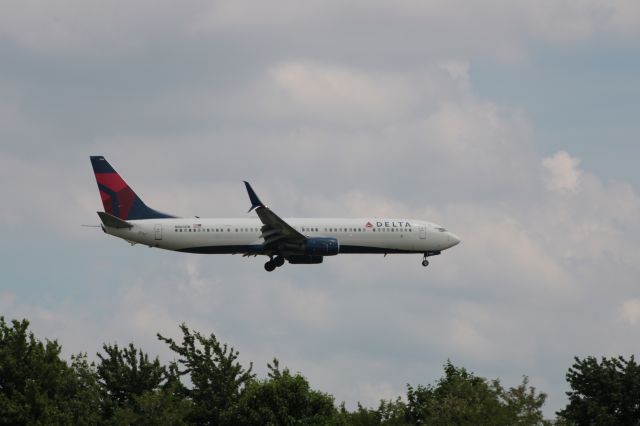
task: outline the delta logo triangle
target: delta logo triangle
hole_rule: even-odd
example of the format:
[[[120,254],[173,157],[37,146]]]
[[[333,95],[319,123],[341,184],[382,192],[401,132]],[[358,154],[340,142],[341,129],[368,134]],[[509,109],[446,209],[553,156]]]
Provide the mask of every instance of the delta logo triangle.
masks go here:
[[[372,228],[373,226],[371,222],[366,222],[368,223],[364,226],[367,228]]]

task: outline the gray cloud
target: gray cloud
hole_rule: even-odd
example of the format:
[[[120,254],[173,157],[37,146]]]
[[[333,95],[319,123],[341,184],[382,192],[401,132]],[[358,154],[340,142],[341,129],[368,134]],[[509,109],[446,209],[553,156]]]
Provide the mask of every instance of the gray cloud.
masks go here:
[[[453,2],[356,3],[352,4],[277,2],[269,7],[251,2],[143,2],[131,3],[59,2],[55,6],[36,2],[7,2],[0,8],[0,137],[0,227],[6,237],[0,245],[8,270],[0,301],[4,315],[31,317],[37,331],[60,339],[68,352],[97,349],[103,341],[141,342],[149,352],[170,355],[154,338],[156,331],[172,335],[182,320],[203,332],[213,331],[240,350],[244,360],[257,362],[259,371],[272,356],[309,376],[313,384],[352,404],[400,394],[407,382],[431,383],[448,357],[488,377],[499,376],[514,385],[524,373],[532,376],[533,384],[550,393],[549,413],[563,404],[564,372],[573,355],[629,353],[638,327],[637,273],[640,199],[635,188],[585,171],[570,151],[541,156],[535,126],[522,108],[477,96],[469,70],[475,59],[510,61],[529,58],[534,45],[585,42],[600,36],[636,37],[637,10],[633,2],[593,2],[484,2],[483,7]],[[199,257],[133,247],[77,225],[97,222],[98,198],[87,155],[105,154],[149,205],[181,215],[241,216],[248,206],[240,180],[251,179],[262,197],[282,216],[396,216],[426,218],[443,224],[462,236],[463,243],[422,269],[416,256],[340,256],[319,267],[290,267],[265,275],[259,260],[228,256]]]

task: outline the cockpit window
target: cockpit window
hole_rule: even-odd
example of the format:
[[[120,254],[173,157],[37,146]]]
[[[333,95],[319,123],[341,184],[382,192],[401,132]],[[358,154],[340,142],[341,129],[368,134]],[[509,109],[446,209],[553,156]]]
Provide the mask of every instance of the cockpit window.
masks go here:
[[[445,228],[441,227],[436,227],[435,229],[439,231],[440,232],[446,232],[447,230]]]

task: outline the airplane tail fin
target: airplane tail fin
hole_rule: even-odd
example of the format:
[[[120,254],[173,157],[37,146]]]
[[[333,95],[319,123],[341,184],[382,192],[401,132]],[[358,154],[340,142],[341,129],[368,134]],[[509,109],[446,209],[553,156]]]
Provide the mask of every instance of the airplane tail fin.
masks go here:
[[[170,218],[174,216],[162,213],[148,207],[142,200],[111,166],[103,156],[91,156],[90,158],[104,208],[105,212],[123,221],[130,220],[160,218]]]

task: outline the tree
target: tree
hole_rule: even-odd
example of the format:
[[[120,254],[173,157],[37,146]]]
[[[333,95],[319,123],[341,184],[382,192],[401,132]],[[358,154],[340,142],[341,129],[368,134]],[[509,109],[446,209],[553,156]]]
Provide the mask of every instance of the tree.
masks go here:
[[[381,400],[377,409],[365,408],[358,402],[357,409],[353,412],[348,412],[345,408],[343,403],[340,408],[339,413],[344,420],[344,424],[352,426],[377,426],[381,425],[390,426],[404,426],[414,424],[407,420],[407,406],[399,397],[395,400]]]
[[[540,425],[548,423],[543,420],[541,408],[546,398],[545,394],[537,394],[534,388],[528,386],[528,380],[526,376],[519,387],[505,391],[498,380],[489,381],[484,378],[476,376],[465,369],[447,362],[444,367],[445,374],[435,386],[425,386],[419,385],[415,388],[408,386],[407,399],[407,420],[413,424],[429,424],[442,425],[446,424],[469,425]]]
[[[143,394],[134,397],[135,404],[116,409],[113,420],[115,424],[130,425],[137,425],[141,426],[146,425],[152,426],[159,425],[171,425],[176,426],[189,424],[187,420],[193,407],[191,401],[180,396],[172,386],[167,388],[144,392]]]
[[[219,342],[213,333],[206,337],[195,331],[191,332],[184,323],[179,326],[183,334],[181,343],[157,334],[158,339],[168,344],[171,350],[179,356],[176,371],[178,375],[189,375],[192,387],[184,389],[184,393],[193,403],[193,409],[188,417],[190,422],[200,424],[231,424],[229,417],[230,408],[237,402],[245,385],[255,377],[251,372],[252,363],[246,371],[237,360],[239,353],[233,348]]]
[[[544,393],[537,393],[535,388],[530,386],[528,377],[524,376],[522,383],[515,388],[510,388],[507,392],[502,388],[496,379],[495,386],[499,388],[499,394],[507,413],[506,417],[510,421],[512,425],[538,425],[549,424],[550,422],[545,421],[542,412],[542,408],[546,400],[547,395]]]
[[[565,409],[557,413],[559,417],[571,423],[579,425],[640,425],[640,368],[632,355],[628,360],[621,356],[608,359],[603,357],[600,362],[594,357],[588,357],[584,359],[574,358],[574,364],[569,368],[566,377],[571,389],[567,393],[569,401]]]
[[[231,415],[235,424],[242,425],[292,425],[296,424],[313,425],[325,425],[333,421],[337,414],[333,399],[330,395],[311,389],[307,380],[299,374],[292,375],[288,369],[280,370],[278,360],[274,359],[272,364],[267,364],[269,371],[268,378],[264,380],[253,380],[248,383],[236,405]]]
[[[110,419],[118,409],[130,409],[134,411],[138,411],[136,398],[141,396],[147,392],[153,392],[177,382],[175,370],[161,365],[157,357],[151,362],[148,355],[130,343],[128,347],[122,348],[117,345],[103,344],[104,355],[98,352],[99,362],[97,368],[97,379],[103,394],[102,410],[104,419]]]
[[[0,424],[11,424],[40,423],[44,421],[55,423],[72,423],[75,417],[71,403],[75,397],[75,382],[72,370],[60,356],[61,347],[56,340],[43,342],[36,339],[32,332],[28,332],[29,322],[13,320],[9,326],[0,315]]]
[[[100,414],[102,402],[102,394],[97,375],[95,364],[88,362],[86,353],[82,353],[71,356],[71,369],[75,378],[72,385],[74,389],[71,393],[74,397],[68,403],[73,415],[73,419],[72,423],[78,425],[97,425],[100,421]]]

